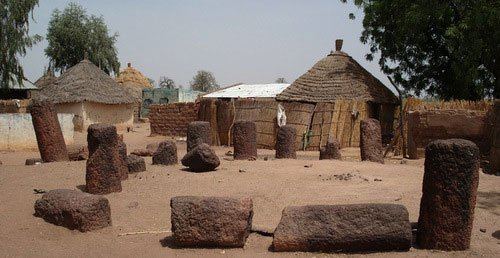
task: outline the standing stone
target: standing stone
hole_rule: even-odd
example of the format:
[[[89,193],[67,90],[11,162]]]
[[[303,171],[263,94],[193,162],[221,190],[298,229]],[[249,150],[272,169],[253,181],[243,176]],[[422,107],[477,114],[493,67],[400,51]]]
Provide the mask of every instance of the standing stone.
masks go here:
[[[203,143],[197,146],[189,152],[183,157],[181,161],[183,165],[188,167],[193,172],[204,172],[213,171],[220,165],[220,161],[216,153],[212,150],[208,144]]]
[[[187,247],[243,247],[252,227],[253,207],[252,200],[248,198],[234,199],[236,198],[214,197],[179,196],[181,197],[173,197],[170,202],[171,210],[171,223],[174,243],[178,246]]]
[[[83,145],[69,145],[67,147],[69,159],[72,161],[76,161],[87,160],[89,155],[89,152],[87,146]]]
[[[491,171],[488,173],[495,175],[500,176],[500,99],[496,99],[494,103],[493,114],[493,129],[491,142],[490,159]]]
[[[274,233],[273,244],[274,251],[285,252],[348,252],[405,251],[410,250],[412,235],[408,211],[403,205],[391,204],[353,204],[349,205],[321,205],[286,207],[283,211],[281,220]]]
[[[210,123],[208,122],[200,121],[197,121],[189,123],[188,127],[187,136],[187,152],[190,152],[192,149],[200,144],[205,143],[209,145],[211,144],[211,134]]]
[[[328,159],[336,159],[340,160],[341,158],[340,148],[340,144],[336,139],[330,138],[324,147],[320,149],[320,155],[319,159],[321,160]]]
[[[158,148],[154,154],[153,155],[152,160],[152,164],[155,165],[175,165],[178,163],[177,148],[175,143],[171,141],[164,141],[159,144]]]
[[[382,141],[381,134],[381,128],[380,123],[377,119],[369,118],[361,121],[360,128],[360,138],[361,160],[364,161],[370,161],[384,164]]]
[[[256,160],[257,156],[257,141],[256,126],[254,122],[248,121],[238,121],[234,123],[233,130],[233,136],[234,158],[236,160]]]
[[[111,212],[108,200],[104,197],[67,189],[52,190],[44,194],[41,198],[36,201],[34,206],[35,212],[34,216],[43,218],[47,222],[73,230],[75,229],[84,232],[103,228],[111,225]]]
[[[41,158],[45,162],[67,161],[69,160],[66,146],[55,108],[54,104],[50,101],[32,100],[29,108],[30,110],[33,125]]]
[[[296,134],[296,129],[292,126],[286,125],[279,128],[277,133],[276,146],[276,150],[275,157],[278,159],[296,159],[296,150],[295,146]]]
[[[425,160],[425,170],[423,182],[423,192],[421,200],[418,224],[417,242],[420,247],[426,249],[435,249],[452,251],[459,250],[465,250],[469,248],[479,176],[479,160],[480,156],[478,147],[471,141],[460,139],[452,139],[448,140],[439,140],[432,142],[426,147]]]
[[[106,194],[121,191],[121,181],[124,172],[127,172],[127,178],[128,176],[128,168],[120,154],[118,148],[118,137],[115,126],[103,124],[93,124],[89,126],[87,137],[89,153],[89,159],[87,160],[86,177],[86,191],[95,194]]]
[[[146,166],[144,158],[142,158],[142,157],[132,154],[127,157],[127,164],[129,173],[136,173],[146,171]]]

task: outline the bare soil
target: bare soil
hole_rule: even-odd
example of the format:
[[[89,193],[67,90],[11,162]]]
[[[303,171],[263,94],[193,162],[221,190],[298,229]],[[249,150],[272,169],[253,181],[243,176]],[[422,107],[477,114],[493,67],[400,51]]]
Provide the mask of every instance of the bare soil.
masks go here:
[[[423,160],[401,162],[398,158],[385,159],[385,164],[359,162],[359,148],[342,149],[343,161],[318,160],[319,152],[298,152],[298,160],[274,160],[274,150],[259,150],[258,161],[235,161],[225,154],[233,149],[228,147],[214,147],[222,163],[216,172],[202,173],[191,173],[184,170],[182,165],[170,166],[151,165],[151,158],[146,158],[147,171],[132,175],[122,183],[123,192],[106,195],[111,204],[113,226],[92,232],[82,233],[53,225],[33,216],[35,200],[40,197],[33,189],[48,190],[62,188],[81,189],[85,182],[85,161],[48,163],[32,166],[24,166],[25,159],[39,157],[38,151],[9,152],[0,153],[0,205],[0,257],[136,257],[140,256],[157,257],[213,257],[217,256],[244,257],[270,256],[287,257],[335,256],[340,254],[292,253],[273,253],[269,248],[273,238],[251,233],[244,249],[179,249],[171,246],[167,240],[170,235],[170,212],[169,201],[171,197],[184,195],[252,197],[254,204],[254,228],[272,232],[279,222],[282,209],[289,205],[370,203],[394,203],[403,204],[408,208],[411,222],[416,222],[418,218],[423,172]],[[500,257],[500,178],[481,173],[471,246],[470,250],[461,252],[446,252],[422,250],[415,248],[403,253],[374,253],[365,255],[374,257],[391,256],[411,257],[422,256],[465,257],[471,256]],[[146,144],[161,141],[167,137],[149,137],[149,124],[142,124],[123,136],[129,151],[138,148],[145,148]],[[185,154],[186,144],[178,140],[179,159]],[[85,143],[85,134],[77,134],[76,142]]]

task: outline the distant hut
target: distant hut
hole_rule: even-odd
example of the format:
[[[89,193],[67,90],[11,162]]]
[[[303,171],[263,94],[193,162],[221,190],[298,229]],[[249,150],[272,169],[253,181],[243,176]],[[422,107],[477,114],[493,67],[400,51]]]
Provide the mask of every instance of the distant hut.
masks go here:
[[[116,125],[118,129],[124,129],[133,125],[133,105],[137,101],[129,90],[124,90],[119,84],[90,61],[85,59],[76,65],[66,71],[53,83],[45,86],[41,89],[39,98],[45,98],[50,100],[55,103],[58,113],[71,113],[75,115],[74,126],[77,131],[85,130],[91,123],[107,123]]]
[[[126,88],[130,90],[136,99],[136,103],[134,106],[134,120],[137,121],[140,115],[140,111],[142,100],[142,95],[143,89],[152,89],[153,85],[149,81],[142,73],[133,67],[132,67],[131,63],[127,63],[127,68],[121,71],[119,75],[115,79],[117,83]]]
[[[56,82],[57,78],[51,71],[46,71],[43,76],[36,80],[34,84],[35,84],[38,89],[41,89],[48,85],[52,84]]]
[[[15,81],[14,82],[9,88],[0,88],[0,100],[4,100],[17,99],[19,100],[24,99],[29,99],[33,97],[38,92],[38,88],[32,83],[26,79],[21,81],[23,82],[20,84]]]

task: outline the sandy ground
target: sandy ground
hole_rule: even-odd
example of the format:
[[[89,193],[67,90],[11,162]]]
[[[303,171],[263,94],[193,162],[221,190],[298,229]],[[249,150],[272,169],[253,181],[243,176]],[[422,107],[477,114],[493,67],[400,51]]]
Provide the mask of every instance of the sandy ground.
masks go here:
[[[423,160],[409,161],[402,165],[399,159],[388,159],[384,165],[358,161],[360,151],[356,148],[343,149],[344,161],[318,161],[318,152],[299,152],[297,160],[273,160],[273,151],[259,150],[259,159],[255,161],[233,161],[225,153],[233,149],[226,147],[214,147],[221,160],[221,165],[216,172],[198,174],[183,171],[181,165],[169,167],[151,165],[151,158],[147,158],[147,171],[133,175],[123,183],[123,192],[106,195],[111,202],[113,226],[89,233],[82,233],[53,225],[33,216],[33,204],[40,195],[34,194],[34,188],[47,190],[61,188],[75,189],[85,184],[85,161],[52,163],[24,167],[25,158],[39,157],[38,151],[24,152],[1,152],[0,159],[3,163],[0,167],[0,257],[109,257],[113,256],[128,257],[146,256],[151,257],[212,257],[216,256],[239,257],[273,256],[278,257],[296,256],[301,257],[334,256],[339,254],[295,253],[275,253],[268,251],[273,238],[251,234],[244,249],[178,249],[168,246],[163,240],[170,235],[170,212],[169,201],[171,197],[181,195],[233,196],[251,196],[254,203],[253,226],[273,230],[278,224],[282,209],[287,205],[373,203],[402,203],[408,208],[411,222],[417,221],[421,194],[421,185],[423,173]],[[462,252],[442,252],[413,249],[403,253],[376,253],[353,256],[432,256],[459,257],[473,256],[500,257],[500,240],[498,235],[500,228],[500,178],[481,173],[471,246],[470,250]],[[147,137],[149,130],[147,124],[143,124],[133,132],[125,133],[124,138],[130,151],[136,148],[144,148],[147,143],[160,141],[166,137]],[[334,175],[350,173],[355,176],[349,180],[338,180]],[[124,236],[120,234],[154,230],[161,232]],[[179,156],[185,155],[185,143],[178,141]],[[85,143],[85,135],[77,135],[77,142]]]

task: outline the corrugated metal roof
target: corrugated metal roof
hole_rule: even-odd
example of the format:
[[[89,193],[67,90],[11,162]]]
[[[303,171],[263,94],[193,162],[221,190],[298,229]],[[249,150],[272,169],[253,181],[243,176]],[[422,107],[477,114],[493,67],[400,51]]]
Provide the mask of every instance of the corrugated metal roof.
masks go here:
[[[287,88],[291,84],[239,84],[241,85],[232,86],[204,95],[203,98],[273,98]]]

